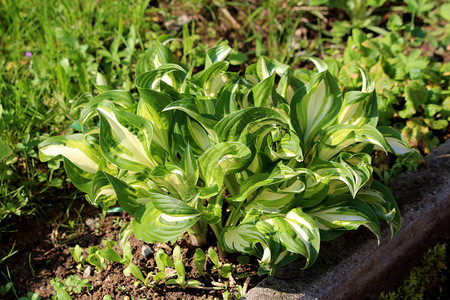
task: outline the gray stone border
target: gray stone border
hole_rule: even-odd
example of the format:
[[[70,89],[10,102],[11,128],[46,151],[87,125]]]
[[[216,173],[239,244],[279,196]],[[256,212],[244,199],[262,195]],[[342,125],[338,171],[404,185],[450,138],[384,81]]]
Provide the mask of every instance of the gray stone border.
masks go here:
[[[384,228],[382,232],[382,240],[379,246],[373,234],[364,229],[347,233],[334,241],[322,243],[318,261],[309,269],[300,271],[300,275],[292,279],[282,279],[275,277],[269,277],[265,279],[247,293],[243,298],[248,300],[279,299],[300,299],[304,300],[315,299],[377,299],[381,293],[395,290],[401,283],[410,271],[412,267],[418,264],[418,258],[431,246],[437,243],[440,239],[450,236],[450,139],[426,157],[426,164],[420,167],[417,172],[406,172],[392,182],[391,187],[403,215],[402,228],[394,238],[390,240],[390,229]],[[287,272],[298,269],[301,265],[295,262],[287,267]]]

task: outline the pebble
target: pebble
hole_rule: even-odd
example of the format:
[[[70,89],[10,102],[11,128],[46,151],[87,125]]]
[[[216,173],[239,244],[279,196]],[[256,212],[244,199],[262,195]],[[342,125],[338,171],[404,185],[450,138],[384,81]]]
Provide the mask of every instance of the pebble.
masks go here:
[[[153,250],[149,246],[144,244],[141,249],[141,253],[144,258],[149,259],[152,254],[153,254]]]
[[[84,272],[83,273],[83,278],[87,279],[85,278],[87,278],[91,275],[92,271],[92,270],[91,266],[87,266]]]

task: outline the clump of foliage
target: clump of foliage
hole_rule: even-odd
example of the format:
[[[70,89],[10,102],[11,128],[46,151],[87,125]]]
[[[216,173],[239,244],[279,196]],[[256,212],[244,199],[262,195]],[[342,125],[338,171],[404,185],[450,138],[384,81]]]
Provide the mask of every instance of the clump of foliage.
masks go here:
[[[422,299],[441,298],[438,296],[443,296],[444,299],[443,291],[447,289],[446,283],[448,280],[445,275],[447,273],[447,267],[450,261],[448,253],[448,243],[444,244],[439,244],[427,250],[423,258],[420,265],[414,268],[413,269],[408,277],[400,287],[395,292],[391,292],[387,294],[381,294],[380,299],[386,300],[403,299]]]
[[[440,143],[436,133],[442,133],[446,131],[449,125],[450,117],[450,99],[448,89],[448,73],[450,65],[433,61],[423,55],[421,48],[427,37],[431,40],[432,36],[421,29],[410,24],[404,24],[400,16],[392,14],[387,23],[388,30],[382,35],[374,37],[370,34],[366,34],[358,29],[354,29],[347,43],[342,62],[331,59],[335,65],[333,72],[340,80],[340,84],[350,89],[356,88],[362,80],[357,74],[357,68],[351,65],[356,61],[369,71],[369,75],[374,79],[378,100],[378,105],[380,116],[380,125],[391,125],[400,130],[407,139],[412,147],[419,147],[423,153],[428,154]],[[436,42],[435,48],[446,48],[445,41],[442,45]]]
[[[99,94],[84,96],[73,108],[80,110],[80,133],[49,138],[39,145],[41,161],[63,158],[67,175],[79,189],[87,193],[86,198],[90,203],[107,208],[117,203],[133,217],[133,233],[144,242],[166,242],[188,232],[194,245],[205,244],[209,226],[213,231],[221,250],[258,256],[262,273],[272,272],[274,267],[286,264],[301,256],[305,258],[305,268],[311,266],[317,258],[321,241],[335,238],[347,231],[365,226],[380,237],[380,220],[388,223],[394,234],[400,229],[401,218],[395,200],[387,188],[372,178],[371,154],[374,149],[401,155],[411,152],[408,144],[397,131],[388,127],[378,127],[378,112],[374,84],[362,69],[364,79],[361,90],[342,94],[335,79],[321,60],[311,58],[320,71],[307,82],[298,80],[290,67],[262,56],[242,74],[227,71],[229,64],[225,59],[232,49],[222,44],[207,51],[205,69],[195,74],[179,61],[164,44],[157,44],[141,57],[136,67],[138,99],[130,91],[112,89],[100,76],[95,86]]]

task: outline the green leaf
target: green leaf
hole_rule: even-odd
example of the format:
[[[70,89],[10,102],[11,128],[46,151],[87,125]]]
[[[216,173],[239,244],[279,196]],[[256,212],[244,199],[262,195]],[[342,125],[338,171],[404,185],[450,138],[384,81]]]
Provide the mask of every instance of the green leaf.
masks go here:
[[[316,261],[320,247],[320,233],[315,221],[307,214],[303,212],[301,208],[295,208],[290,211],[283,217],[274,217],[265,221],[273,225],[275,229],[279,234],[281,242],[286,248],[290,252],[296,253],[300,254],[306,258],[306,263],[303,269],[309,267]]]
[[[362,76],[363,83],[361,91],[350,91],[345,94],[344,99],[338,118],[338,124],[349,124],[358,126],[362,126],[368,124],[375,127],[378,122],[378,111],[376,94],[374,90],[374,82],[369,77],[366,71],[360,68]]]
[[[393,195],[386,186],[377,181],[373,181],[373,182],[369,189],[362,189],[358,195],[358,198],[370,205],[380,219],[387,221],[391,229],[392,237],[401,229],[401,215],[398,207]]]
[[[173,262],[170,258],[164,251],[163,249],[159,249],[156,253],[155,256],[155,260],[157,265],[160,272],[164,272],[166,267],[169,267],[174,268],[175,266]]]
[[[136,278],[143,282],[146,282],[146,280],[142,273],[142,272],[139,268],[139,267],[132,263],[129,263],[127,267],[123,270],[123,274],[124,272],[125,276],[129,276],[130,273]]]
[[[201,249],[196,249],[194,261],[194,263],[196,267],[197,273],[201,276],[203,275],[203,271],[206,263],[206,257],[204,251]]]
[[[212,247],[208,248],[208,255],[212,263],[213,263],[215,268],[218,268],[220,266],[219,259],[217,253]]]
[[[215,185],[221,188],[225,175],[235,173],[241,170],[250,162],[251,152],[243,143],[230,141],[217,144],[207,150],[203,155],[199,157],[198,161],[200,168],[201,174],[206,186],[210,187]]]
[[[58,300],[72,300],[72,299],[68,293],[62,288],[58,288],[56,291],[56,296]]]
[[[0,161],[4,160],[6,158],[12,154],[13,153],[11,148],[1,139],[0,140]]]
[[[101,155],[97,146],[91,137],[80,134],[75,134],[71,135],[51,137],[39,144],[39,157],[41,161],[45,162],[57,157],[63,156],[83,171],[89,173],[95,173],[99,167],[99,163],[101,159]]]
[[[151,49],[147,50],[143,56],[139,59],[136,68],[136,75],[138,76],[143,73],[149,71],[154,70],[158,68],[162,65],[170,63],[173,64],[179,64],[178,60],[170,50],[170,49],[158,42]]]
[[[218,45],[208,50],[206,53],[205,69],[207,69],[211,66],[216,63],[224,60],[230,53],[232,49],[227,45]]]
[[[114,106],[119,109],[129,109],[134,107],[135,102],[130,92],[122,90],[109,90],[100,94],[93,98],[85,105],[80,113],[80,123],[83,125],[87,123],[90,119],[97,115],[97,107],[101,106],[107,103]]]
[[[327,128],[335,123],[342,105],[342,96],[338,86],[332,75],[327,71],[323,71],[315,76],[310,82],[298,90],[293,96],[291,104],[291,116],[292,124],[298,135],[302,143],[306,147],[301,147],[308,152],[312,146],[313,142],[318,134],[325,128]]]
[[[170,149],[170,128],[172,121],[172,114],[169,112],[163,112],[164,108],[171,103],[172,100],[168,94],[143,88],[138,88],[141,99],[138,103],[136,114],[148,120],[152,124],[153,130],[153,141],[158,145],[167,151]]]
[[[227,116],[217,123],[214,129],[217,133],[220,141],[240,141],[244,143],[248,146],[254,142],[256,138],[261,138],[262,131],[266,134],[277,127],[288,128],[287,120],[277,111],[273,109],[262,107],[251,107],[253,108],[248,108],[237,111]]]
[[[97,252],[99,255],[108,260],[120,263],[122,262],[122,259],[118,253],[114,250],[110,248],[106,248],[108,249],[102,249]]]
[[[151,143],[153,132],[151,123],[144,118],[127,112],[115,110],[113,107],[98,107],[97,110],[99,112],[101,120],[100,135],[100,144],[104,155],[106,159],[120,168],[132,171],[142,171],[148,168],[152,169],[159,164],[154,158],[151,153]]]
[[[176,238],[193,226],[200,218],[200,213],[195,209],[191,207],[179,200],[163,194],[151,193],[151,199],[152,201],[137,209],[135,213],[135,218],[133,221],[133,227],[135,235],[142,240],[149,243],[159,242],[163,243]]]
[[[364,202],[358,199],[354,199],[349,195],[340,195],[336,196],[330,196],[319,205],[310,209],[304,211],[315,219],[320,230],[356,230],[361,225],[363,225],[370,229],[377,237],[379,241],[381,239],[379,223],[377,216],[370,207]]]
[[[382,134],[373,126],[367,124],[361,127],[353,125],[335,125],[325,129],[319,140],[316,150],[319,158],[323,160],[328,160],[334,157],[342,151],[348,151],[353,147],[357,147],[354,152],[358,152],[366,145],[374,145],[387,153],[388,146]]]

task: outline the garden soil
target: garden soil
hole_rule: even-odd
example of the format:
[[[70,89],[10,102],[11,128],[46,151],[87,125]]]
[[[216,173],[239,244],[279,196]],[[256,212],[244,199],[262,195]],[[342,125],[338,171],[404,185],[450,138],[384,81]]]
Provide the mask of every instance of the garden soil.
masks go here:
[[[103,240],[109,240],[118,241],[120,228],[124,221],[129,221],[129,217],[124,214],[111,214],[101,219],[101,211],[92,207],[85,207],[73,222],[83,219],[83,223],[70,226],[67,220],[66,224],[54,223],[43,224],[36,220],[24,219],[19,221],[17,231],[7,236],[3,236],[0,251],[1,255],[8,252],[14,243],[17,252],[0,266],[4,276],[0,280],[1,286],[11,280],[19,297],[26,296],[28,292],[37,292],[44,299],[50,298],[55,293],[50,281],[56,277],[64,279],[73,274],[81,278],[87,278],[92,285],[92,289],[84,288],[82,293],[72,295],[72,299],[102,299],[106,294],[115,299],[131,299],[131,297],[153,299],[212,299],[216,297],[221,298],[224,290],[219,288],[227,283],[229,291],[234,292],[234,286],[239,285],[243,286],[248,276],[252,280],[248,281],[248,288],[255,286],[262,278],[257,275],[257,260],[251,259],[249,265],[238,265],[236,256],[230,255],[221,261],[237,265],[236,274],[240,274],[242,278],[225,279],[220,277],[217,270],[212,269],[212,263],[208,260],[206,270],[212,272],[201,277],[196,272],[193,259],[196,248],[191,245],[188,235],[176,242],[182,249],[187,279],[199,280],[204,284],[204,288],[189,288],[184,290],[178,286],[167,286],[163,283],[158,284],[151,288],[138,284],[133,276],[126,277],[123,273],[124,265],[112,262],[101,272],[97,272],[94,267],[90,266],[91,272],[85,270],[88,263],[80,270],[76,269],[77,264],[70,253],[69,248],[79,244],[83,249],[94,246],[101,246]],[[133,263],[137,265],[145,276],[150,272],[156,273],[158,271],[152,254],[147,259],[142,252],[143,242],[131,236],[129,240],[132,248],[133,256]],[[161,247],[170,256],[174,247],[167,244],[148,244],[150,252],[156,253]],[[15,295],[10,291],[0,299],[16,299]],[[77,209],[73,209],[73,215],[77,215]],[[121,254],[120,249],[114,248]],[[6,275],[9,268],[10,275]]]

